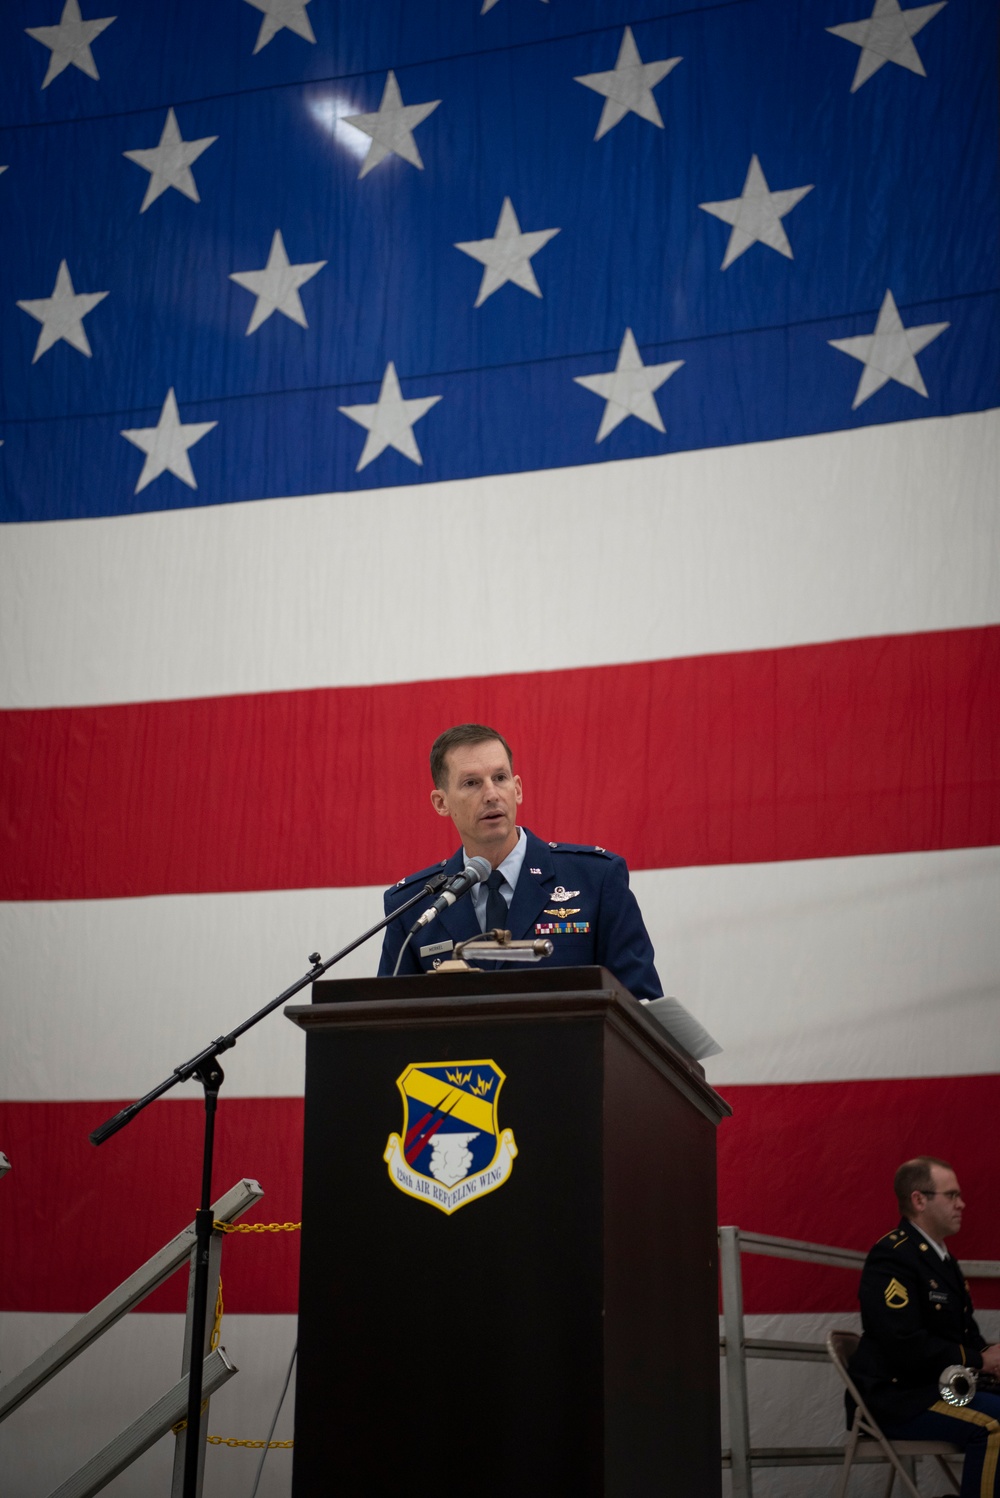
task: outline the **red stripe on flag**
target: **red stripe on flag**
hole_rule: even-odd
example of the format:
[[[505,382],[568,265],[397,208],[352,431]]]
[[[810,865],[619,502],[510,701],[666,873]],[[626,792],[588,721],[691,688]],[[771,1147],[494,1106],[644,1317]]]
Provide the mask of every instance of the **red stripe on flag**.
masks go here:
[[[81,1313],[93,1306],[193,1220],[200,1194],[204,1106],[200,1100],[164,1100],[148,1108],[125,1129],[97,1149],[89,1143],[89,1132],[124,1105],[118,1101],[0,1103],[0,1139],[13,1168],[0,1184],[0,1264],[0,1309]],[[301,1221],[302,1098],[221,1098],[217,1111],[212,1192],[216,1198],[244,1177],[257,1179],[266,1191],[263,1199],[240,1222]],[[293,1313],[297,1304],[299,1236],[297,1232],[227,1236],[222,1254],[226,1310],[267,1313]],[[184,1311],[187,1271],[179,1271],[140,1306],[143,1311]]]
[[[891,1183],[897,1165],[920,1153],[951,1161],[968,1203],[961,1233],[948,1245],[959,1258],[1000,1260],[1000,1209],[995,1188],[995,1144],[990,1121],[1000,1114],[1000,1076],[976,1076],[722,1087],[735,1112],[719,1129],[719,1222],[749,1231],[866,1251],[900,1219]],[[857,1278],[854,1272],[745,1254],[743,1261],[745,1311],[762,1313],[857,1310]],[[979,1308],[1000,1307],[1000,1280],[973,1281],[974,1302]]]
[[[719,1131],[719,1220],[748,1230],[865,1250],[897,1221],[891,1180],[896,1164],[918,1152],[952,1160],[968,1200],[965,1226],[952,1245],[961,1258],[996,1258],[1000,1230],[991,1121],[1000,1114],[1000,1077],[976,1076],[722,1088],[735,1113]],[[85,1312],[193,1218],[199,1190],[202,1104],[185,1100],[158,1103],[98,1150],[89,1145],[87,1133],[121,1105],[117,1102],[0,1104],[0,1138],[15,1167],[1,1184],[0,1310]],[[244,1176],[259,1178],[267,1195],[244,1221],[300,1220],[302,1099],[222,1099],[218,1115],[215,1180],[217,1194]],[[227,1310],[248,1313],[293,1313],[297,1304],[298,1234],[231,1237],[223,1250]],[[855,1273],[749,1256],[743,1261],[747,1312],[845,1311],[857,1308]],[[186,1276],[179,1274],[143,1306],[150,1310],[183,1310]],[[973,1287],[978,1307],[1000,1306],[1000,1281],[979,1281]],[[392,1191],[380,1154],[371,1159],[371,1192]],[[386,1116],[386,1138],[399,1117]],[[503,1191],[518,1190],[516,1172]],[[347,1204],[343,1231],[350,1232],[350,1210]]]
[[[510,738],[525,785],[524,821],[542,836],[597,843],[624,853],[634,869],[887,853],[1000,844],[1000,626],[552,673],[85,708],[10,711],[0,715],[0,824],[4,843],[0,898],[41,900],[388,883],[450,852],[455,839],[428,806],[427,750],[441,728],[466,719],[493,723]]]

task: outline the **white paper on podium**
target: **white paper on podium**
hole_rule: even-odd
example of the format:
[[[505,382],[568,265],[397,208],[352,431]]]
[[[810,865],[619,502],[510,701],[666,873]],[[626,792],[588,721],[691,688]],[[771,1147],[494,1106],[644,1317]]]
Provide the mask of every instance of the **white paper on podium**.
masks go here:
[[[643,1006],[662,1026],[674,1041],[696,1061],[722,1052],[722,1048],[676,998],[668,996],[643,1002]]]

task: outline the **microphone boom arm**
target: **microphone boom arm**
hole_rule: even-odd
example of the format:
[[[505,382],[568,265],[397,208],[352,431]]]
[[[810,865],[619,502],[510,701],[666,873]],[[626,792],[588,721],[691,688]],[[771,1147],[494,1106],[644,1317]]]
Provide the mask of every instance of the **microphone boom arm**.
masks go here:
[[[179,1066],[155,1088],[91,1132],[89,1141],[96,1146],[102,1144],[147,1106],[180,1082],[192,1079],[206,1063],[234,1046],[241,1036],[280,1005],[286,1002],[310,983],[317,981],[326,971],[384,928],[402,912],[440,890],[447,881],[447,875],[433,875],[418,893],[325,961],[321,960],[319,952],[311,954],[309,960],[314,964],[307,973],[227,1034],[211,1042],[192,1058]]]

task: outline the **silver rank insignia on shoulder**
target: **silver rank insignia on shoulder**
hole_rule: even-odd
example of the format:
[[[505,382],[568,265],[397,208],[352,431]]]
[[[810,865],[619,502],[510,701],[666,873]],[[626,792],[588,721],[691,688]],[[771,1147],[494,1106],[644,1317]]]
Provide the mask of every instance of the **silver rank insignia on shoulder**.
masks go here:
[[[550,897],[554,901],[563,902],[579,896],[580,890],[573,891],[565,889],[560,883],[552,892]]]

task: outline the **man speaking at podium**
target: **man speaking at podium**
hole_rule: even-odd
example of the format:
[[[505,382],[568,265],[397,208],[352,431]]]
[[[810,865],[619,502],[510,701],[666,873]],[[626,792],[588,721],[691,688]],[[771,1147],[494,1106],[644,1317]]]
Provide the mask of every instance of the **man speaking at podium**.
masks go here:
[[[542,961],[559,966],[603,965],[637,998],[659,998],[663,991],[655,969],[653,949],[621,857],[596,846],[544,842],[516,823],[522,797],[521,778],[514,774],[511,749],[499,731],[479,724],[462,724],[440,734],[431,749],[432,804],[438,815],[452,819],[462,844],[447,862],[430,866],[399,881],[383,896],[386,915],[414,894],[417,886],[434,874],[460,875],[470,859],[484,858],[493,872],[415,936],[402,955],[400,975],[430,970],[438,959],[449,957],[454,943],[498,927],[510,930],[514,939],[547,938],[553,942],[554,956]],[[409,911],[386,927],[378,974],[392,975],[414,916]]]

